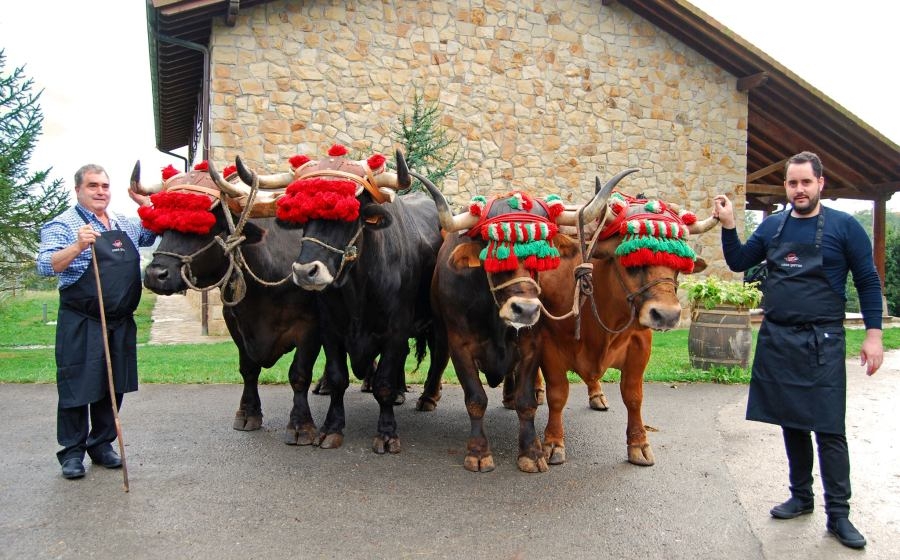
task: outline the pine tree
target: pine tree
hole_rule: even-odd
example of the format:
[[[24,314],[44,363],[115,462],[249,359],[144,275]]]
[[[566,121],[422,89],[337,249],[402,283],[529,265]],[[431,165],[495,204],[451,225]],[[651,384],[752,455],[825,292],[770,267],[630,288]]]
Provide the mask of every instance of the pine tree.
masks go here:
[[[885,276],[884,282],[885,288],[885,297],[887,301],[889,312],[892,316],[900,316],[900,230],[894,230],[888,234],[886,239]]]
[[[440,124],[441,109],[437,101],[427,104],[422,96],[417,92],[413,95],[412,113],[408,115],[406,111],[398,118],[398,127],[391,131],[405,147],[404,157],[410,169],[428,177],[436,186],[440,187],[444,177],[451,173],[459,160],[458,147],[450,154],[452,141],[447,135],[446,130]]]
[[[23,67],[17,67],[8,75],[5,70],[6,60],[5,51],[0,48],[0,291],[14,289],[23,279],[34,275],[36,251],[38,247],[40,225],[64,211],[68,206],[68,192],[63,188],[62,179],[49,180],[50,169],[31,173],[29,163],[35,144],[42,131],[43,116],[39,103],[41,92],[32,93],[33,81],[25,76]]]

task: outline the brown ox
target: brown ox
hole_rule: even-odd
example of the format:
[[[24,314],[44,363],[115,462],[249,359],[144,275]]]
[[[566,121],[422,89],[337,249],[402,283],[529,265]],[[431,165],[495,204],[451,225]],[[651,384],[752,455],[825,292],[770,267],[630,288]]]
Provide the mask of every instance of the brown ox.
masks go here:
[[[700,272],[706,265],[685,244],[686,234],[706,232],[717,223],[712,217],[699,224],[693,214],[679,212],[676,206],[614,193],[601,230],[590,248],[589,261],[593,266],[592,281],[598,315],[593,313],[589,304],[581,305],[580,340],[575,337],[575,318],[543,322],[542,336],[543,350],[541,368],[546,381],[549,414],[544,436],[544,452],[550,464],[560,464],[566,461],[562,411],[568,399],[569,385],[566,374],[574,370],[591,387],[597,387],[606,370],[611,367],[621,370],[620,390],[628,415],[626,435],[628,462],[646,467],[655,463],[641,414],[643,375],[650,356],[653,330],[668,330],[677,326],[681,315],[681,306],[676,294],[678,273]],[[581,258],[563,260],[559,268],[541,276],[542,302],[549,313],[558,316],[573,308],[572,276]]]
[[[433,184],[416,174],[435,200],[443,229],[448,232],[437,258],[431,292],[437,335],[447,337],[456,374],[463,388],[471,426],[464,466],[470,472],[488,472],[495,468],[491,449],[484,431],[483,420],[488,400],[478,372],[483,373],[490,387],[504,382],[519,417],[519,451],[517,465],[523,472],[545,472],[549,469],[534,427],[536,404],[534,386],[540,355],[540,334],[537,325],[541,315],[538,276],[556,265],[555,250],[552,245],[558,224],[575,224],[576,211],[564,211],[560,200],[549,204],[521,192],[515,192],[473,205],[469,211],[453,216],[446,201]],[[602,213],[615,182],[611,181],[583,211],[586,216],[596,216]],[[436,378],[429,376],[424,393],[438,394]],[[561,254],[578,252],[571,241],[562,240],[569,246],[557,248]],[[435,402],[420,398],[419,409],[432,409]],[[468,234],[455,232],[468,229]]]

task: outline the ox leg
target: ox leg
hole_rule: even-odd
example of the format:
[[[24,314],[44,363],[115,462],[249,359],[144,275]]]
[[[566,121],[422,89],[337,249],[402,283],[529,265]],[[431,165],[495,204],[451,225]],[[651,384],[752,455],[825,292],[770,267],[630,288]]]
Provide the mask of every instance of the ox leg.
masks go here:
[[[467,453],[464,460],[464,469],[473,472],[489,472],[495,470],[495,465],[490,447],[483,428],[483,419],[487,406],[488,398],[478,374],[478,370],[474,366],[474,360],[454,356],[453,363],[459,380],[463,389],[466,408],[470,418],[470,432],[467,442]]]
[[[430,355],[430,364],[422,393],[417,402],[416,411],[434,411],[441,397],[442,389],[441,378],[449,362],[449,350],[446,331],[443,325],[436,320],[428,338],[428,344]]]
[[[260,365],[248,357],[244,349],[239,346],[239,370],[243,380],[243,391],[233,424],[233,429],[241,431],[249,431],[258,430],[262,425],[262,417],[261,402],[258,391],[258,381],[261,369]]]
[[[318,355],[320,346],[318,341],[305,343],[295,350],[289,371],[289,379],[293,392],[293,404],[288,423],[285,429],[283,440],[287,445],[312,445],[316,440],[317,430],[310,411],[308,399],[308,393],[311,382],[313,366]]]
[[[401,452],[401,445],[397,430],[396,418],[393,409],[396,397],[405,387],[397,384],[399,379],[405,384],[403,371],[408,351],[408,343],[404,339],[401,351],[394,347],[384,352],[378,362],[372,384],[372,392],[379,406],[379,415],[377,425],[377,432],[373,442],[373,451],[377,454],[391,453],[395,454]]]
[[[514,377],[508,376],[504,379],[503,388],[503,407],[512,410],[516,410],[517,406],[516,402],[517,396],[516,383]],[[539,370],[534,382],[534,390],[536,402],[538,406],[545,404],[545,390],[542,372]]]
[[[517,461],[518,468],[522,471],[530,473],[547,472],[549,468],[534,426],[534,419],[537,407],[535,388],[535,378],[537,374],[537,367],[535,363],[520,370],[521,374],[517,374],[516,409],[519,421],[519,455]]]
[[[589,405],[591,409],[599,411],[607,411],[609,407],[607,398],[602,389],[602,375],[598,377],[583,378],[587,386]]]
[[[349,373],[346,360],[346,353],[342,346],[326,345],[326,364],[324,376],[326,376],[331,389],[329,407],[325,420],[319,433],[313,443],[323,449],[330,449],[339,448],[343,442],[343,430],[345,423],[344,395],[349,384]]]
[[[628,417],[626,434],[627,438],[627,445],[628,461],[633,464],[641,466],[652,466],[655,461],[653,453],[647,437],[641,411],[643,396],[643,376],[644,364],[640,368],[628,367],[623,368],[620,385],[623,402],[627,410]]]
[[[544,454],[550,465],[557,465],[565,463],[566,459],[565,434],[563,423],[563,412],[568,399],[570,387],[567,376],[567,369],[564,364],[552,363],[546,352],[541,370],[546,382],[546,399],[548,407],[548,421],[544,432],[543,449]]]

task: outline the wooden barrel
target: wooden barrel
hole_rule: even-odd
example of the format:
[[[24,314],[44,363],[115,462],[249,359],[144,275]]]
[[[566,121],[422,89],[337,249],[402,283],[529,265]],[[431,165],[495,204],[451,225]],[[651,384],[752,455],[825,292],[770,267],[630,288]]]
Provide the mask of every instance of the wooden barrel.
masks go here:
[[[709,310],[701,306],[692,309],[692,319],[689,332],[689,354],[692,367],[704,370],[708,370],[714,367],[732,368],[738,366],[747,369],[752,345],[752,329],[748,310],[729,306],[719,306]]]

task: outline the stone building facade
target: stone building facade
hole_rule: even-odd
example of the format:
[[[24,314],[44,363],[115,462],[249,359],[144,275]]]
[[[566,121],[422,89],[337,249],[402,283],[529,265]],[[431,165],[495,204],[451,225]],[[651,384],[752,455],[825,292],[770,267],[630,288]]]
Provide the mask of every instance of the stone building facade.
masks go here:
[[[282,0],[242,10],[234,28],[217,21],[211,37],[210,157],[223,165],[238,156],[268,172],[287,170],[287,158],[298,153],[320,158],[333,142],[348,145],[355,154],[394,153],[398,119],[417,94],[440,106],[443,127],[458,144],[461,161],[441,187],[453,204],[466,204],[472,196],[520,189],[544,195],[554,193],[575,204],[590,198],[596,176],[603,180],[630,166],[641,169],[620,184],[623,191],[676,202],[704,217],[711,211],[711,196],[722,191],[743,198],[746,161],[748,98],[736,89],[736,78],[624,7],[592,0],[418,0],[300,1]],[[696,252],[710,263],[710,272],[726,277],[731,275],[722,261],[717,229],[693,241]]]

